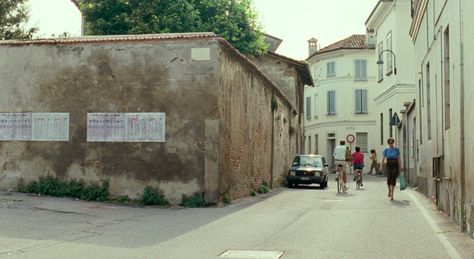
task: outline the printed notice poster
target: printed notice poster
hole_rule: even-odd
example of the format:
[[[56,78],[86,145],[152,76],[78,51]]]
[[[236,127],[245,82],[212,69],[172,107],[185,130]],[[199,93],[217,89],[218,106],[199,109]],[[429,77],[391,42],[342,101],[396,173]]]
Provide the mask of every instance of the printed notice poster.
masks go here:
[[[69,141],[69,113],[37,113],[25,112],[23,113],[0,113],[0,140],[13,141]]]
[[[125,135],[126,123],[125,114],[121,113],[87,113],[87,142],[119,142],[124,141],[126,134]]]
[[[165,113],[88,113],[87,118],[87,141],[92,142],[165,142]]]
[[[127,113],[127,136],[126,140],[132,142],[165,142],[165,113]]]
[[[32,122],[31,113],[0,113],[0,140],[7,141],[28,141],[32,140]]]
[[[32,113],[32,140],[37,141],[69,141],[69,113]]]

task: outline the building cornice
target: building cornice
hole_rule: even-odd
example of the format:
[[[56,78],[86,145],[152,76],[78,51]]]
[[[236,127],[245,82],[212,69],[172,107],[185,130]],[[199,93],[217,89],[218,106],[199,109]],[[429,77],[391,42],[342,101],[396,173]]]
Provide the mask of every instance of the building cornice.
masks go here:
[[[414,84],[394,84],[374,98],[375,103],[378,105],[384,102],[388,99],[392,98],[392,97],[397,94],[408,93],[416,94],[416,89]]]
[[[374,9],[367,19],[365,23],[366,28],[374,29],[379,27],[388,16],[393,7],[393,1],[391,2],[385,2],[379,1]]]
[[[376,120],[341,120],[339,121],[318,122],[317,122],[310,125],[305,125],[305,130],[316,129],[326,127],[339,127],[341,126],[348,127],[363,126],[361,125],[368,126],[375,126],[376,124]]]
[[[328,52],[321,53],[320,55],[316,55],[306,60],[310,65],[314,65],[315,63],[333,59],[342,58],[353,55],[367,54],[370,55],[375,53],[375,49],[373,48],[367,48],[363,49],[340,49]]]
[[[415,8],[415,11],[409,31],[409,35],[411,36],[412,40],[412,42],[415,42],[424,16],[425,15],[428,2],[428,0],[419,0],[414,8]]]

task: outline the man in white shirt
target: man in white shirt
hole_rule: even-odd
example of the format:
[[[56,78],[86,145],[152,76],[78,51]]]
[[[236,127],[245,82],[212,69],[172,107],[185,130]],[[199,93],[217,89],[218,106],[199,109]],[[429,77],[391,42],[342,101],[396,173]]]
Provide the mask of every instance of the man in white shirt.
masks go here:
[[[346,151],[345,141],[344,140],[340,140],[340,145],[335,147],[333,154],[334,159],[336,167],[336,170],[338,170],[338,167],[342,167],[342,180],[346,189],[347,189],[347,185],[346,166],[346,159],[345,155]]]

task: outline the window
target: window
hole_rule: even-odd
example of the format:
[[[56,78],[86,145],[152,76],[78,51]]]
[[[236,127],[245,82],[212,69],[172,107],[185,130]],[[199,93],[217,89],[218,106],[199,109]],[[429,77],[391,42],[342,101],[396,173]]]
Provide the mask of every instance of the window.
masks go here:
[[[381,137],[380,141],[381,145],[384,145],[384,132],[383,130],[384,128],[383,113],[380,113],[380,137]]]
[[[328,91],[327,96],[327,114],[330,115],[334,115],[336,114],[335,107],[335,91]]]
[[[318,96],[318,95],[317,93],[314,97],[314,118],[317,119],[318,117],[318,107],[317,107],[319,103]]]
[[[355,81],[366,81],[367,79],[367,61],[365,60],[355,60]]]
[[[336,73],[335,70],[335,62],[328,62],[327,65],[327,77],[334,77]]]
[[[311,97],[306,97],[306,117],[309,121],[311,118]]]
[[[378,81],[382,81],[383,79],[383,64],[378,64]],[[378,52],[377,57],[382,59],[381,54],[383,50],[383,42],[380,42],[378,45]]]
[[[449,27],[445,29],[444,36],[444,75],[443,73],[444,81],[444,108],[445,130],[446,130],[450,128],[450,61],[449,40]]]
[[[366,132],[356,132],[356,145],[358,145],[363,153],[368,153],[368,133]]]
[[[318,135],[316,134],[314,139],[315,145],[315,154],[319,154],[319,150],[318,146],[319,142],[318,144],[319,140]]]
[[[311,154],[311,147],[312,143],[311,142],[311,136],[308,136],[308,152],[306,153]]]
[[[387,59],[386,65],[387,63],[387,74],[391,74],[393,70],[393,64],[392,57],[393,59],[393,54],[390,52],[392,49],[392,34],[393,33],[389,32],[386,39],[387,43],[386,49],[389,50],[391,50],[386,52],[387,57],[386,61]]]
[[[358,114],[364,114],[368,113],[367,108],[367,90],[365,89],[356,89],[355,92],[355,113]]]
[[[389,119],[388,117],[389,125],[389,137],[393,137],[393,126],[391,125],[393,114],[392,108],[390,108],[389,111]]]
[[[431,140],[431,105],[430,94],[431,96],[430,89],[430,65],[429,62],[426,66],[426,84],[427,110],[427,124],[428,136],[428,140]]]
[[[421,145],[423,142],[423,129],[421,124],[422,120],[422,111],[421,107],[417,110],[419,110],[419,117],[420,124],[419,126],[420,134],[419,138],[420,142]],[[422,80],[420,79],[418,80],[419,94],[419,99],[421,103],[421,106],[424,107],[423,91],[422,84]]]

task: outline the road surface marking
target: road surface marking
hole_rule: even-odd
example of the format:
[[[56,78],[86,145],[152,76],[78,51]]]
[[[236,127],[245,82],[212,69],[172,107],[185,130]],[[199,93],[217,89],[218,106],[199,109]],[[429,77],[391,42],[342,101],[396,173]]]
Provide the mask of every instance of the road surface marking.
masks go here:
[[[245,258],[266,259],[276,259],[280,258],[283,254],[285,252],[279,251],[261,251],[241,250],[227,250],[220,255],[220,257],[231,258]]]

